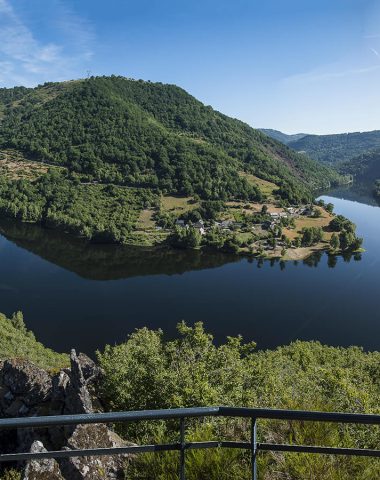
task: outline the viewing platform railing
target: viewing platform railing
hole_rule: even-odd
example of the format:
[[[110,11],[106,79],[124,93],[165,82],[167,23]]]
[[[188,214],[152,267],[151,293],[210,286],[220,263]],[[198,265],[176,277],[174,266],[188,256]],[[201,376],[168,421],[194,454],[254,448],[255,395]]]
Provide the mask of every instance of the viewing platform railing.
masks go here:
[[[149,452],[178,451],[180,456],[178,478],[182,480],[186,479],[185,464],[186,451],[194,449],[229,448],[249,450],[251,455],[252,479],[257,480],[257,456],[260,451],[285,452],[370,457],[380,457],[380,450],[287,444],[263,443],[257,441],[258,420],[263,419],[284,421],[323,422],[368,425],[380,425],[380,415],[339,413],[247,408],[219,407],[201,407],[199,408],[185,408],[161,410],[132,411],[126,412],[72,415],[52,416],[7,419],[0,419],[0,430],[8,430],[26,428],[35,428],[87,424],[105,424],[178,419],[179,423],[179,435],[178,442],[158,445],[142,445],[111,448],[99,448],[53,451],[38,453],[24,453],[0,454],[0,462],[16,462],[52,458],[56,459],[73,457],[104,456],[126,454],[137,454]],[[211,417],[244,418],[250,420],[251,433],[249,442],[233,441],[224,441],[186,442],[185,433],[185,419]]]

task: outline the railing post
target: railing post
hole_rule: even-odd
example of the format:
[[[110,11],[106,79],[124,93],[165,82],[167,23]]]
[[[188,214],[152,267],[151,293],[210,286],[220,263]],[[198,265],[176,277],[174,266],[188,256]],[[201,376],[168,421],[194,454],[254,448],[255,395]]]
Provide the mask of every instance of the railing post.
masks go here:
[[[257,419],[252,417],[251,422],[251,460],[252,476],[252,480],[257,480]]]
[[[180,480],[185,480],[185,428],[185,419],[181,417],[180,422]]]

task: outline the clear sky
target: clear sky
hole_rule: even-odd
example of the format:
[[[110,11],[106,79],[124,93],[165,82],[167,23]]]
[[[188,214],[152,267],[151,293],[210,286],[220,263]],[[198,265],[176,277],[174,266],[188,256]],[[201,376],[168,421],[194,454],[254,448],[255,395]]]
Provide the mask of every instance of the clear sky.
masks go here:
[[[33,85],[44,82],[84,77],[90,72],[94,75],[114,74],[179,85],[204,102],[225,113],[245,121],[255,127],[275,128],[286,132],[329,133],[380,129],[380,0],[0,0],[0,86]]]

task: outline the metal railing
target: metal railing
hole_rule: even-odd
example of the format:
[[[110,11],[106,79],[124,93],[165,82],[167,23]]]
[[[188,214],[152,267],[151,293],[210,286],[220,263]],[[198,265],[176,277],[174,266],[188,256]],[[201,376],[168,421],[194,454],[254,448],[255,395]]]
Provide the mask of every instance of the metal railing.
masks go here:
[[[246,408],[220,407],[203,407],[199,408],[185,408],[161,410],[154,410],[91,414],[52,416],[5,419],[0,419],[0,430],[8,430],[24,428],[36,428],[88,424],[104,424],[156,420],[166,420],[179,419],[179,443],[155,445],[143,445],[107,448],[98,448],[30,453],[0,454],[0,463],[26,461],[51,458],[58,459],[73,457],[104,456],[126,454],[136,454],[150,452],[179,451],[180,456],[179,479],[185,480],[185,451],[195,449],[228,448],[249,450],[251,454],[252,479],[257,480],[257,455],[261,451],[284,452],[375,457],[380,458],[380,450],[287,444],[261,443],[257,441],[257,425],[259,419],[292,421],[321,422],[367,425],[380,425],[380,415],[339,413],[285,410]],[[222,417],[251,419],[251,435],[250,442],[224,441],[186,442],[185,435],[185,419],[199,417]]]

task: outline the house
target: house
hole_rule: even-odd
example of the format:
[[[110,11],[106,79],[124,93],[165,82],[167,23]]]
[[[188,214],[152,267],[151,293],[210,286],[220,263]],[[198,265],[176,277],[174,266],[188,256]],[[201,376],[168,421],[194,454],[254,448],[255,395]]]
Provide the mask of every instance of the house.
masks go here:
[[[193,224],[193,227],[199,229],[204,228],[204,224],[203,220],[199,220]]]
[[[279,218],[280,214],[277,212],[274,212],[270,213],[271,218]]]
[[[313,208],[311,207],[306,207],[303,212],[302,215],[309,216],[313,214]]]
[[[233,223],[231,220],[225,220],[220,223],[221,228],[228,228],[232,227]]]
[[[185,221],[183,220],[177,219],[175,224],[180,227],[185,227]]]

